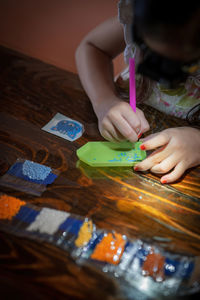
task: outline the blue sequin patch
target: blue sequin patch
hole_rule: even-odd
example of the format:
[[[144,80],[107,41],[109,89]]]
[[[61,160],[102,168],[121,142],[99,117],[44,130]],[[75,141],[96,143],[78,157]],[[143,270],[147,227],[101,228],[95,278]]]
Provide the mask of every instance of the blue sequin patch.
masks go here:
[[[70,120],[60,120],[56,125],[51,128],[52,131],[57,131],[62,134],[66,135],[72,139],[75,139],[78,133],[80,133],[82,130],[82,126],[74,121]]]
[[[41,165],[37,163],[33,163],[30,161],[28,161],[26,160],[24,163],[18,162],[13,165],[8,171],[7,173],[14,176],[19,177],[27,181],[33,182],[38,184],[42,184],[45,185],[53,183],[53,182],[58,176],[55,174],[51,172],[51,168]],[[30,172],[28,169],[29,165],[30,167]],[[38,166],[42,166],[42,168],[40,167]],[[29,162],[30,162],[32,163],[30,164]],[[25,168],[24,166],[25,163]],[[49,171],[50,168],[50,173]]]
[[[68,218],[60,225],[59,229],[65,231],[66,231],[77,236],[79,231],[81,226],[82,226],[83,222],[84,221],[76,219],[74,218],[70,217]]]
[[[19,211],[16,215],[15,218],[16,218],[22,221],[30,224],[30,223],[34,222],[36,218],[39,213],[39,212],[26,206],[22,206]]]
[[[143,264],[146,259],[147,256],[150,252],[150,250],[147,250],[143,248],[141,248],[135,253],[134,257],[138,259],[141,267],[142,267]]]
[[[165,264],[164,271],[166,276],[171,276],[175,275],[177,277],[186,279],[186,278],[190,277],[191,274],[194,268],[194,263],[192,262],[186,262],[182,261],[174,260],[167,258],[165,260]]]

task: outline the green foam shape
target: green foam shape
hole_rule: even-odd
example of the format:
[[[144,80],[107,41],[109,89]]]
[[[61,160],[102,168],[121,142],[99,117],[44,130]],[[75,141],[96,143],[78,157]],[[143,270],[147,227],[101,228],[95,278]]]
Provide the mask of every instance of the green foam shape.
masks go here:
[[[133,166],[139,162],[146,158],[146,151],[140,149],[139,146],[143,143],[139,142],[132,143],[130,142],[124,142],[118,143],[97,141],[99,142],[89,142],[87,143],[76,151],[78,158],[82,161],[91,166],[97,167],[118,166]]]

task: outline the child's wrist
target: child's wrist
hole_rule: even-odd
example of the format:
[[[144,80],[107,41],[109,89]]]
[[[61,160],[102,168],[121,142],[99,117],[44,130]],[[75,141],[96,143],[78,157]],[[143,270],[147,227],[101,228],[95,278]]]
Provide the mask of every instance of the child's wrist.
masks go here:
[[[115,96],[109,96],[109,97],[104,96],[100,98],[99,98],[94,101],[92,101],[93,108],[96,114],[98,114],[98,112],[103,110],[108,109],[114,105],[120,102],[121,101],[122,101],[121,99]]]

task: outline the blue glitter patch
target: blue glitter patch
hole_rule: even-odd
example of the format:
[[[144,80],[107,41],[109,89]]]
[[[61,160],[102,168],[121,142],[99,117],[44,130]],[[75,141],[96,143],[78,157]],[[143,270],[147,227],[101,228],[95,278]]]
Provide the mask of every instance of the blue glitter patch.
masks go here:
[[[27,160],[23,163],[22,170],[24,175],[29,177],[30,179],[35,180],[45,180],[50,173],[51,172],[51,168],[34,162]]]
[[[89,251],[93,251],[97,245],[98,244],[100,243],[104,236],[104,233],[103,232],[99,234],[96,238],[97,239],[91,240],[90,240],[87,247]]]
[[[172,260],[173,259],[166,258],[165,261],[164,272],[166,276],[171,276],[175,275],[176,276],[184,279],[189,278],[194,268],[194,263],[192,262]]]
[[[66,135],[72,139],[75,139],[79,132],[80,133],[82,130],[82,126],[74,121],[70,120],[61,120],[63,121],[59,121],[56,125],[51,128],[52,131],[57,131],[62,134]]]
[[[72,234],[77,235],[78,235],[78,233],[83,223],[83,221],[81,220],[76,219],[71,217],[67,218],[64,222],[64,223],[61,224],[59,228],[61,230],[66,231]]]
[[[29,164],[30,161],[27,161],[27,159],[24,163],[18,162],[16,163],[9,169],[7,173],[14,176],[19,177],[27,181],[33,182],[38,184],[42,184],[45,185],[53,183],[53,182],[58,176],[55,174],[51,172],[49,174],[49,168],[51,171],[51,168],[41,165],[37,163],[33,163]],[[29,173],[27,169],[29,165],[30,167],[30,171]],[[44,167],[44,168],[38,167],[38,165]],[[25,169],[25,173],[24,175],[24,170]],[[41,173],[44,171],[44,174]],[[24,168],[24,164],[25,164],[25,168]],[[43,178],[45,179],[40,179]],[[47,171],[46,169],[47,167]]]
[[[30,224],[30,223],[34,222],[36,218],[39,213],[39,212],[26,206],[22,206],[19,211],[15,217],[16,218],[22,221]]]
[[[136,253],[134,256],[135,258],[139,259],[140,264],[141,268],[143,264],[146,259],[146,256],[151,252],[143,248],[140,248]]]

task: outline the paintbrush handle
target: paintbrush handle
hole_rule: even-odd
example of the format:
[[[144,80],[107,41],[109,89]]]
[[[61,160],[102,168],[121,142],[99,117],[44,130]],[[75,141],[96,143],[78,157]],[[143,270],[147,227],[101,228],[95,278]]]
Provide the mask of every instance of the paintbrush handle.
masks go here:
[[[129,63],[129,91],[130,105],[132,108],[135,113],[136,111],[136,91],[135,74],[135,60],[134,58],[130,58]]]

